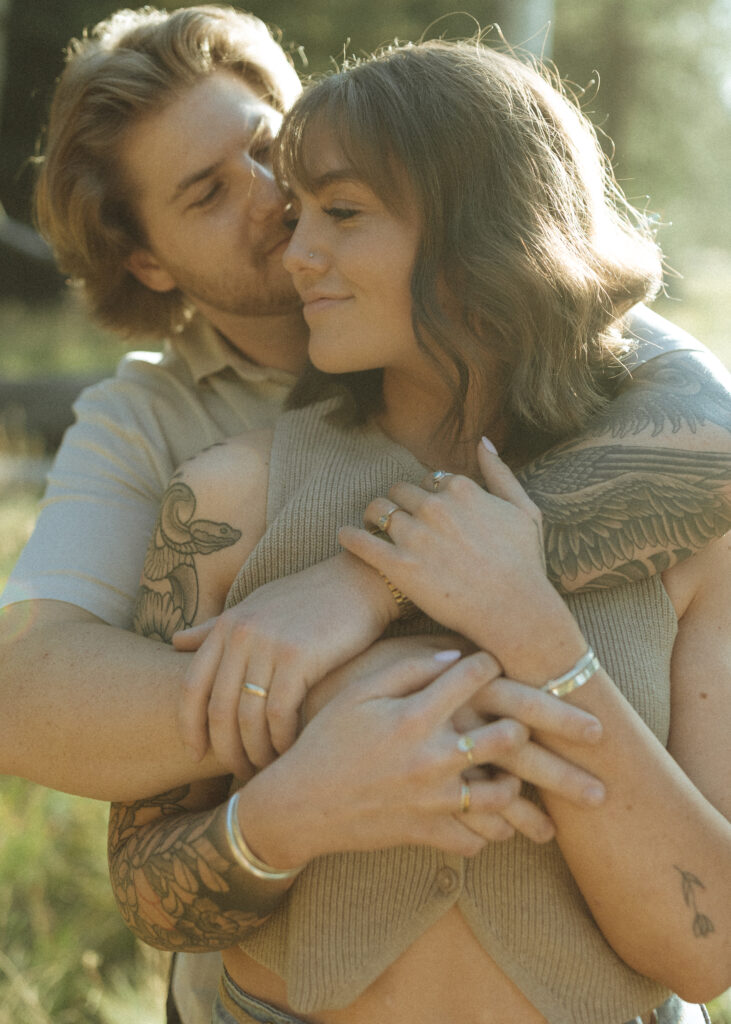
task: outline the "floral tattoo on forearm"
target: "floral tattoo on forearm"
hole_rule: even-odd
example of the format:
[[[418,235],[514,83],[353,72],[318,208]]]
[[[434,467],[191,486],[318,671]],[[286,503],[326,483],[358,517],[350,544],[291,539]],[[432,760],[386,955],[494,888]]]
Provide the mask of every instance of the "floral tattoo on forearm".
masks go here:
[[[113,804],[109,824],[109,861],[112,886],[122,918],[140,939],[159,949],[198,951],[224,949],[236,943],[249,929],[262,923],[269,914],[254,910],[241,890],[241,871],[232,861],[227,849],[223,823],[224,810],[220,807],[193,815],[185,804],[191,787],[184,786],[157,796],[133,803]],[[154,814],[155,820],[145,823]]]
[[[710,918],[700,912],[697,905],[697,889],[705,890],[703,883],[692,873],[673,865],[680,875],[682,880],[682,893],[685,904],[692,909],[694,916],[692,925],[694,937],[705,937],[714,932],[715,928]]]

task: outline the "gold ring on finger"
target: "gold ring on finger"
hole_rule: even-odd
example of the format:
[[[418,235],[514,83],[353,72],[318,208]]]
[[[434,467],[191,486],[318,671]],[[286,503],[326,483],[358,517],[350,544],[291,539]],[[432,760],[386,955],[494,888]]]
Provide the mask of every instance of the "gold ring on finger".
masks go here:
[[[378,517],[377,522],[377,526],[382,532],[387,534],[391,518],[396,511],[399,510],[399,506],[394,505],[390,510]]]
[[[268,690],[256,684],[248,682],[244,682],[242,689],[261,698],[267,699],[268,695]]]
[[[433,491],[438,492],[440,483],[450,475],[450,474],[442,470],[437,470],[431,473],[432,487]]]
[[[473,766],[475,762],[472,751],[475,745],[475,742],[473,738],[467,734],[460,736],[457,742],[457,747],[467,758],[469,766]]]
[[[461,780],[460,805],[460,813],[466,813],[469,811],[471,803],[471,794],[469,782],[465,779]]]

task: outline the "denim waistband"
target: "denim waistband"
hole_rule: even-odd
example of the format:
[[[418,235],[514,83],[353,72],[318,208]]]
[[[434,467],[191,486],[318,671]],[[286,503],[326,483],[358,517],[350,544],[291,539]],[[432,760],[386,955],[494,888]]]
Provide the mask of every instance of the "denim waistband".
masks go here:
[[[253,1021],[259,1024],[306,1024],[302,1020],[265,1002],[260,1000],[246,992],[231,978],[225,968],[220,980],[218,993],[212,1015],[212,1024],[248,1024]]]
[[[224,969],[220,982],[218,995],[213,1009],[212,1024],[249,1024],[254,1021],[258,1024],[307,1024],[301,1019],[256,998],[243,990]],[[654,1010],[656,1024],[710,1024],[710,1019],[704,1007],[685,1003],[675,995]],[[625,1024],[638,1024],[642,1020],[638,1016]]]

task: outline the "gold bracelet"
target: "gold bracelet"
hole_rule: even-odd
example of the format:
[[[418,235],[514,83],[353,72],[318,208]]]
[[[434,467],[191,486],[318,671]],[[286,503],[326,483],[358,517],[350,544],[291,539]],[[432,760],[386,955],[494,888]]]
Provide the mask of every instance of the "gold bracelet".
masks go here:
[[[398,619],[409,619],[414,617],[419,613],[419,609],[411,599],[392,583],[390,579],[381,571],[377,570],[379,575],[384,581],[389,589],[398,607],[399,611]],[[389,542],[393,545],[393,541],[386,532],[377,527],[368,529],[371,534]]]
[[[280,882],[289,881],[294,878],[302,871],[303,867],[288,869],[276,869],[259,859],[251,850],[245,840],[239,824],[238,813],[238,804],[241,793],[237,792],[229,799],[226,818],[226,834],[231,852],[237,862],[246,872],[263,881],[274,882]]]

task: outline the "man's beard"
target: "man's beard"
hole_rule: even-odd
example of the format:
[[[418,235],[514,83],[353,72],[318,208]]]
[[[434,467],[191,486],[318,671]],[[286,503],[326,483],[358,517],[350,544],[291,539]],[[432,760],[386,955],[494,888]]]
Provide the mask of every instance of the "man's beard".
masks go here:
[[[275,275],[268,274],[266,265],[263,260],[247,269],[238,281],[232,280],[234,274],[225,281],[209,279],[203,274],[194,274],[183,268],[168,265],[167,269],[177,283],[179,289],[193,305],[203,305],[229,315],[252,317],[286,315],[301,310],[302,301],[295,290],[290,278],[283,270]]]

